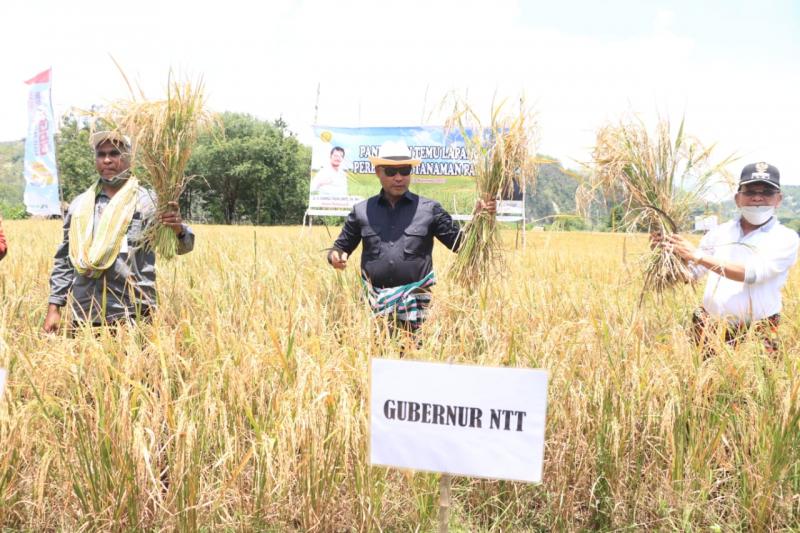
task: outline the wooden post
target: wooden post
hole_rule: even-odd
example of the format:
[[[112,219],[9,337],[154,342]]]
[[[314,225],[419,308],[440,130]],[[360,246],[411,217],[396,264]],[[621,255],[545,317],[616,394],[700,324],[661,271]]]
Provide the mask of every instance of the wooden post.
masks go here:
[[[527,177],[524,177],[522,181],[522,244],[523,252],[526,248],[526,213]]]
[[[439,515],[439,533],[447,533],[449,530],[449,514],[451,499],[451,477],[449,474],[443,473],[440,478],[440,492]]]

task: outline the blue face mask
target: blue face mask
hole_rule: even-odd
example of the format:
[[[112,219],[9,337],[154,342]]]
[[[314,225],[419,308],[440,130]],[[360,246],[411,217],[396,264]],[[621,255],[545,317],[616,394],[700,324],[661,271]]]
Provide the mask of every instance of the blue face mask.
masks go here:
[[[119,188],[127,181],[131,174],[131,169],[126,169],[126,170],[110,178],[100,177],[101,184],[114,188]]]

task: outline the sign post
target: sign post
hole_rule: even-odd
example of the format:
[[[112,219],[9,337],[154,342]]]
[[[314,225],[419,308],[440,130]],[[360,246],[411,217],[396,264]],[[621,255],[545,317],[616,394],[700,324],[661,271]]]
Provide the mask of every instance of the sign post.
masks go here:
[[[449,512],[451,497],[451,476],[445,473],[440,476],[440,498],[439,521],[439,533],[447,533],[449,529]]]
[[[370,429],[370,463],[377,466],[389,466],[441,473],[440,488],[439,531],[446,531],[451,500],[451,476],[458,475],[538,483],[542,479],[546,404],[548,375],[544,370],[476,366],[445,363],[372,358],[371,365]]]

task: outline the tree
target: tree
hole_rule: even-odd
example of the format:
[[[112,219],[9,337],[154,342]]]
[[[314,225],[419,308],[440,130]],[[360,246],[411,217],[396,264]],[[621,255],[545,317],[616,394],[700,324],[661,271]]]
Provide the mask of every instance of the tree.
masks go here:
[[[89,143],[89,127],[83,116],[71,112],[65,115],[62,119],[58,134],[55,139],[57,151],[58,168],[63,200],[70,203],[77,195],[85,191],[98,177],[93,153]]]
[[[198,177],[189,184],[185,198],[189,212],[193,212],[193,204],[202,200],[211,220],[224,222],[247,221],[257,224],[283,224],[297,222],[301,219],[308,195],[310,149],[300,143],[280,119],[272,123],[259,120],[249,115],[237,113],[222,113],[221,126],[201,137],[187,168],[188,173]]]
[[[0,215],[6,218],[23,218],[27,215],[23,201],[23,193],[25,186],[23,171],[24,145],[23,141],[0,142]]]

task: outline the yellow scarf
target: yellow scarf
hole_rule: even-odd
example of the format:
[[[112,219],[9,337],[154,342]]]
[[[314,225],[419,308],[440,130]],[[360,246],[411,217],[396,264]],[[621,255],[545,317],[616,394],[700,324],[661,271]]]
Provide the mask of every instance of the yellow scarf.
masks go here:
[[[138,196],[138,180],[132,175],[110,200],[99,219],[97,228],[94,228],[94,215],[96,195],[101,186],[99,180],[77,198],[69,230],[69,254],[71,262],[79,274],[97,279],[111,266],[120,252],[123,239],[127,238],[127,230],[136,208]]]

